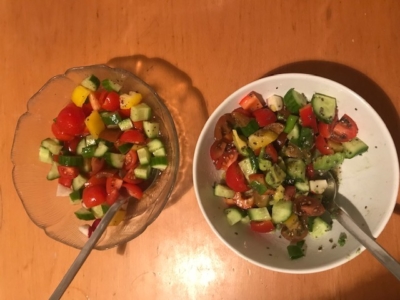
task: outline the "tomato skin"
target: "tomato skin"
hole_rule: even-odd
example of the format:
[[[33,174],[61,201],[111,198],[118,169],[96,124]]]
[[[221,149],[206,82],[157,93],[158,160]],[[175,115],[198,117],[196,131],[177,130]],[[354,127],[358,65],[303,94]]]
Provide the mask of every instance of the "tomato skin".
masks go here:
[[[316,173],[315,169],[314,168],[312,163],[311,163],[306,166],[306,175],[308,179],[313,179],[315,177]]]
[[[263,107],[263,102],[264,102],[261,95],[253,91],[240,100],[239,105],[244,109],[250,111],[254,111]]]
[[[278,161],[278,154],[273,144],[268,144],[265,148],[265,152],[266,156],[270,158],[273,161],[271,162],[277,163]]]
[[[252,221],[250,222],[250,226],[251,230],[257,232],[262,233],[266,233],[271,232],[275,230],[275,227],[271,220],[267,221]]]
[[[72,180],[71,178],[61,177],[59,178],[58,179],[58,183],[66,187],[70,188],[72,184]]]
[[[115,111],[119,109],[120,107],[120,105],[119,94],[113,91],[110,91],[106,96],[103,103],[102,102],[101,106],[104,110],[111,111]]]
[[[109,193],[107,194],[107,198],[106,200],[107,204],[112,205],[117,200],[120,195],[120,193],[118,189],[115,189],[113,190]]]
[[[106,182],[106,190],[109,195],[114,189],[119,190],[121,187],[123,183],[122,179],[119,178],[115,176],[111,176],[113,177],[107,177]]]
[[[89,101],[87,102],[85,102],[82,106],[83,113],[84,113],[86,117],[90,115],[93,110],[93,108]]]
[[[119,111],[118,111],[120,115],[126,118],[129,118],[130,116],[131,109],[119,109]]]
[[[105,160],[103,158],[99,158],[93,157],[91,160],[91,175],[94,175],[101,171],[104,168],[105,164]]]
[[[328,145],[325,139],[325,138],[320,135],[318,135],[315,140],[315,146],[320,153],[324,155],[329,155],[334,153],[334,152]]]
[[[144,134],[140,131],[136,129],[129,129],[131,130],[124,131],[120,137],[119,138],[119,142],[122,143],[126,143],[141,144],[145,142],[146,140],[146,138]]]
[[[229,187],[236,192],[243,192],[248,190],[249,189],[246,183],[246,180],[244,175],[239,166],[238,162],[236,161],[230,165],[226,171],[226,182],[228,186]]]
[[[89,187],[98,185],[102,185],[102,186],[106,185],[107,178],[105,177],[99,177],[95,175],[91,177],[90,177],[86,183],[85,182],[85,187]]]
[[[143,125],[143,121],[135,121],[134,123],[133,121],[134,128],[138,130],[142,131],[144,130]]]
[[[81,139],[80,137],[74,137],[72,140],[68,141],[65,142],[65,146],[68,150],[68,151],[72,153],[76,153],[77,146]]]
[[[273,111],[266,107],[264,107],[253,111],[254,118],[255,117],[257,122],[260,127],[264,127],[277,121],[277,117],[275,113]]]
[[[221,157],[214,161],[214,164],[217,170],[227,170],[232,163],[236,161],[239,155],[235,147],[225,150]]]
[[[221,157],[225,151],[227,144],[224,140],[215,140],[211,147],[210,148],[210,156],[213,161],[214,161]]]
[[[307,105],[303,107],[299,110],[299,114],[301,121],[302,126],[312,128],[314,133],[318,133],[318,129],[316,117],[313,111],[311,104],[307,104]]]
[[[83,190],[82,199],[83,203],[86,208],[90,208],[101,204],[105,202],[107,198],[107,194],[106,189],[104,185],[96,185],[87,187]]]
[[[93,94],[96,99],[98,102],[100,106],[102,106],[104,102],[106,97],[107,97],[108,91],[104,90],[98,90],[93,93]]]
[[[138,162],[138,155],[136,150],[132,149],[125,155],[124,168],[124,169],[128,170],[132,169],[137,166]]]
[[[59,165],[57,168],[60,175],[60,177],[64,178],[73,179],[79,175],[79,169],[75,167],[71,167],[63,166]]]
[[[60,129],[62,131],[67,134],[72,135],[78,135],[82,133],[85,127],[85,115],[82,109],[73,104],[70,104],[61,110],[57,117],[56,122]]]
[[[58,124],[55,122],[53,122],[51,128],[52,132],[55,137],[56,138],[61,141],[69,141],[73,139],[75,137],[72,135],[66,134],[66,133],[62,131]]]
[[[130,196],[135,198],[139,200],[142,198],[143,194],[143,192],[141,188],[136,185],[128,183],[123,183],[122,185],[126,190]]]
[[[287,200],[291,200],[295,197],[296,193],[296,187],[291,185],[289,185],[285,187],[284,198]]]
[[[134,173],[134,168],[132,168],[128,170],[123,178],[123,181],[127,183],[135,184],[139,184],[143,182],[145,180],[136,177]]]
[[[358,131],[358,127],[355,121],[350,117],[346,114],[341,117],[341,118],[335,125],[333,129],[333,133],[331,139],[336,142],[346,142],[351,140],[357,136]]]

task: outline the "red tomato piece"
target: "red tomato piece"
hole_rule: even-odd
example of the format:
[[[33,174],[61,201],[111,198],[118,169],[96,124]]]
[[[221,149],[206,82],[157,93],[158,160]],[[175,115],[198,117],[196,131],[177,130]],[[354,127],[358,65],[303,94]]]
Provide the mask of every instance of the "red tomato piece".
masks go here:
[[[81,139],[80,137],[74,137],[72,140],[68,141],[66,141],[64,145],[68,150],[68,151],[72,153],[76,153],[77,146]]]
[[[302,126],[312,128],[314,133],[318,133],[318,129],[316,117],[313,111],[311,104],[307,104],[307,105],[303,107],[299,110],[299,114]]]
[[[102,102],[101,106],[104,110],[111,111],[115,111],[119,109],[120,107],[119,94],[113,91],[110,91],[106,96],[103,103]]]
[[[230,165],[237,160],[237,159],[239,155],[235,147],[225,150],[223,154],[223,155],[213,162],[217,170],[227,170]]]
[[[85,182],[85,187],[88,187],[98,185],[106,185],[107,177],[99,177],[95,175],[91,177],[90,177],[86,183]]]
[[[57,168],[60,175],[60,177],[66,178],[73,179],[79,175],[79,170],[77,167],[73,167],[63,166],[59,165]]]
[[[93,93],[94,96],[98,102],[99,105],[102,106],[108,94],[108,91],[104,90],[98,90],[94,92]]]
[[[119,109],[119,111],[118,111],[121,116],[122,117],[129,118],[130,116],[131,109]]]
[[[86,117],[90,115],[93,110],[92,106],[90,102],[91,101],[89,101],[85,102],[82,106],[82,109]]]
[[[353,139],[357,136],[358,131],[358,127],[355,121],[350,117],[346,114],[341,117],[341,118],[335,125],[333,129],[332,140],[336,141],[337,142],[345,142],[349,141]]]
[[[107,198],[106,200],[107,204],[111,205],[117,200],[120,195],[120,193],[118,189],[115,189],[113,190],[109,193],[107,194]]]
[[[58,183],[66,187],[70,188],[72,184],[72,180],[71,178],[61,177],[59,178],[58,179]]]
[[[277,117],[275,113],[267,107],[264,107],[253,111],[254,118],[255,117],[257,122],[260,127],[264,127],[277,121]]]
[[[292,200],[295,196],[296,194],[296,187],[291,185],[289,185],[285,187],[284,198],[288,200]]]
[[[104,168],[105,164],[105,160],[103,158],[99,158],[93,157],[91,160],[91,174],[94,175],[101,171]]]
[[[263,107],[264,100],[263,99],[261,95],[253,91],[252,91],[241,100],[240,99],[239,105],[244,109],[252,112]]]
[[[146,138],[144,134],[140,131],[136,129],[129,129],[131,130],[124,131],[120,137],[119,138],[119,142],[123,143],[127,143],[140,144],[145,142],[146,140]]]
[[[125,156],[124,167],[127,171],[128,170],[132,169],[137,166],[138,162],[138,158],[137,151],[133,149],[131,149]]]
[[[65,132],[60,129],[59,125],[55,122],[53,122],[52,125],[51,129],[53,134],[55,137],[57,139],[61,141],[68,141],[73,139],[75,137],[72,135],[66,134]]]
[[[87,187],[83,190],[82,199],[83,203],[86,208],[90,208],[101,204],[105,202],[107,198],[107,194],[106,189],[104,185],[96,185]]]
[[[275,227],[271,220],[267,221],[252,221],[250,222],[250,226],[251,230],[257,232],[262,233],[266,233],[271,232],[275,230]]]
[[[121,187],[123,183],[122,179],[119,178],[115,176],[111,177],[107,177],[106,182],[106,190],[109,195],[114,189],[119,190]]]
[[[228,186],[229,187],[236,192],[243,192],[248,190],[249,189],[246,183],[246,180],[242,170],[241,170],[237,161],[235,161],[230,165],[226,171],[226,182]]]
[[[137,122],[133,122],[133,124],[134,128],[139,130],[142,131],[143,131],[143,121],[135,121]]]
[[[213,161],[217,160],[219,158],[224,154],[227,144],[224,140],[215,140],[211,147],[210,148],[210,156]]]
[[[271,162],[277,163],[278,159],[278,154],[273,144],[268,144],[265,148],[265,155],[268,157],[273,161]]]
[[[316,173],[312,163],[311,163],[307,165],[306,170],[306,175],[308,179],[313,179],[315,177]]]
[[[316,136],[315,145],[317,149],[321,154],[325,155],[329,155],[334,153],[334,152],[328,145],[325,139],[325,138],[320,135]]]
[[[132,168],[128,170],[123,178],[123,181],[127,183],[135,184],[139,184],[143,182],[143,179],[137,178],[134,173],[134,168]]]
[[[85,123],[84,122],[86,117],[82,109],[73,104],[70,104],[61,110],[57,117],[56,122],[62,132],[71,135],[78,135],[82,133],[85,127]]]
[[[134,184],[127,183],[123,183],[122,185],[126,190],[130,196],[135,198],[139,200],[142,198],[143,194],[143,193],[142,189],[138,186]]]

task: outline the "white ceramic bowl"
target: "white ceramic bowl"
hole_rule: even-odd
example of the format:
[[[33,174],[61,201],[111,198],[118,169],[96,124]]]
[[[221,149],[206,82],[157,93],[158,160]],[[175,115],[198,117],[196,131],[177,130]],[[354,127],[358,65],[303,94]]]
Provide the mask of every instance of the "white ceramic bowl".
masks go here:
[[[240,99],[252,90],[262,94],[264,98],[274,94],[284,95],[287,90],[293,87],[310,98],[315,91],[336,97],[340,116],[347,112],[358,124],[359,132],[358,136],[369,145],[368,153],[343,162],[339,192],[350,199],[359,213],[364,219],[371,233],[376,237],[382,232],[392,213],[395,205],[399,186],[399,177],[398,160],[393,141],[385,125],[380,117],[367,102],[354,92],[342,85],[330,80],[315,76],[303,74],[284,74],[264,78],[246,85],[235,92],[222,102],[209,118],[200,135],[195,151],[193,173],[195,191],[199,205],[204,216],[214,232],[230,249],[243,258],[257,265],[271,270],[289,273],[311,273],[327,270],[343,264],[360,254],[364,249],[348,232],[346,244],[342,247],[338,246],[332,249],[333,244],[337,244],[340,233],[346,231],[340,224],[334,221],[332,230],[319,239],[306,238],[307,249],[305,257],[295,260],[290,260],[286,248],[289,242],[280,236],[279,232],[270,234],[260,234],[251,232],[248,226],[241,224],[229,226],[223,213],[225,207],[223,200],[213,195],[213,184],[219,181],[219,176],[209,156],[209,149],[213,141],[213,130],[218,119],[222,114],[230,112],[237,107]]]

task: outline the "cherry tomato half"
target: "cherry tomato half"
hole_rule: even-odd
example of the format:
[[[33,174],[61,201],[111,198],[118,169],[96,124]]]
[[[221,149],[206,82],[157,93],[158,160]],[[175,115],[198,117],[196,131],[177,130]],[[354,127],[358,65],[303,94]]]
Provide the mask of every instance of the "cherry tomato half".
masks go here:
[[[61,141],[68,141],[73,139],[75,137],[72,135],[66,134],[66,133],[62,131],[58,124],[55,122],[53,122],[51,128],[53,135],[54,133],[55,138]]]
[[[101,106],[104,110],[111,111],[115,111],[119,109],[120,107],[119,94],[113,91],[110,91],[106,96],[103,103],[102,102]]]
[[[249,189],[246,183],[246,180],[244,175],[239,166],[238,162],[236,161],[230,165],[226,171],[226,182],[228,186],[229,187],[233,190],[237,192],[243,192],[248,190]]]
[[[78,135],[82,133],[85,127],[85,115],[82,109],[73,104],[70,104],[61,110],[57,117],[56,122],[62,132],[71,135]]]
[[[353,119],[346,114],[341,117],[341,118],[336,124],[333,129],[333,133],[331,139],[337,142],[346,142],[351,140],[356,137],[358,132],[358,128],[357,125]]]
[[[143,192],[141,188],[136,185],[128,183],[123,183],[122,185],[126,190],[130,196],[135,198],[139,200],[142,198],[143,194]]]
[[[275,227],[271,220],[267,221],[252,221],[250,222],[250,226],[251,230],[256,232],[263,233],[267,233],[275,230]]]
[[[122,179],[119,178],[115,176],[111,176],[113,177],[107,177],[106,182],[106,190],[109,195],[113,190],[119,190],[121,187],[123,183]]]
[[[129,143],[140,144],[145,142],[146,140],[146,138],[144,134],[140,131],[136,129],[129,129],[131,130],[124,131],[120,137],[119,138],[119,142],[124,143]]]
[[[137,165],[138,161],[138,155],[136,150],[132,149],[125,155],[124,168],[127,170],[133,169]]]
[[[57,168],[60,175],[60,177],[64,178],[73,179],[79,175],[79,169],[75,167],[61,166],[60,164]]]
[[[82,199],[83,203],[86,208],[90,208],[101,204],[105,202],[107,198],[107,194],[106,189],[104,185],[96,185],[87,187],[83,190]]]

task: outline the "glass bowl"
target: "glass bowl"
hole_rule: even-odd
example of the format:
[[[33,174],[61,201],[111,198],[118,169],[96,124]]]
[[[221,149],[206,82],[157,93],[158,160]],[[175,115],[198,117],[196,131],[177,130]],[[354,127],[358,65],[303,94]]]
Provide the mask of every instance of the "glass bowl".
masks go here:
[[[16,128],[11,155],[13,166],[12,176],[15,188],[28,215],[35,224],[44,230],[48,236],[60,242],[78,249],[82,248],[88,238],[78,231],[78,226],[89,222],[76,219],[74,213],[79,207],[70,204],[68,198],[56,197],[57,180],[51,182],[45,179],[51,165],[40,162],[38,156],[38,151],[41,141],[48,137],[52,137],[51,126],[53,119],[64,106],[69,102],[73,90],[83,79],[92,74],[101,79],[110,79],[122,85],[121,92],[137,91],[142,94],[145,102],[149,105],[160,122],[160,131],[166,148],[169,165],[145,191],[142,200],[129,203],[125,220],[117,226],[109,226],[94,249],[103,250],[130,241],[139,235],[154,221],[164,208],[174,187],[179,165],[179,147],[177,134],[173,120],[170,113],[164,103],[152,88],[140,79],[128,71],[109,67],[105,65],[88,66],[71,68],[63,74],[52,78],[28,101],[27,110],[19,119]]]
[[[286,248],[290,243],[281,237],[279,232],[263,234],[252,232],[248,226],[239,223],[229,227],[223,211],[226,206],[221,198],[213,195],[213,184],[220,181],[221,174],[216,171],[209,155],[209,150],[214,140],[214,129],[219,117],[239,107],[239,101],[247,94],[252,91],[260,93],[264,99],[274,94],[283,95],[292,87],[306,95],[309,100],[316,91],[336,98],[340,116],[348,113],[356,122],[359,129],[358,136],[369,145],[369,150],[364,154],[345,161],[341,167],[339,192],[351,200],[352,205],[344,207],[365,230],[369,230],[374,237],[378,237],[391,217],[396,201],[399,185],[398,157],[391,135],[380,117],[364,99],[343,85],[324,78],[305,74],[284,74],[264,78],[249,84],[239,89],[223,101],[211,115],[202,130],[194,154],[193,180],[198,203],[207,222],[223,243],[239,256],[261,267],[275,271],[300,274],[324,271],[346,263],[361,253],[365,248],[354,238],[335,220],[331,230],[317,240],[307,235],[305,256],[296,260],[290,260]],[[338,240],[342,232],[347,232],[347,240],[345,246],[339,246]]]

